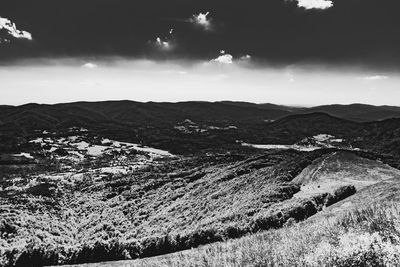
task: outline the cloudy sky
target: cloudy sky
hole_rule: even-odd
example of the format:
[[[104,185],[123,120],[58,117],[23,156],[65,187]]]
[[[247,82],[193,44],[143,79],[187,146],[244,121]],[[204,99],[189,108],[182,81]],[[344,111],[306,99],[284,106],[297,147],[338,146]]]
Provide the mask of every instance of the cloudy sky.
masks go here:
[[[21,104],[29,102],[50,103],[87,100],[128,99],[140,101],[233,100],[298,105],[310,105],[359,102],[363,103],[400,105],[399,73],[400,57],[400,1],[392,0],[221,0],[190,1],[186,0],[130,0],[39,0],[35,1],[13,0],[0,4],[0,104]]]

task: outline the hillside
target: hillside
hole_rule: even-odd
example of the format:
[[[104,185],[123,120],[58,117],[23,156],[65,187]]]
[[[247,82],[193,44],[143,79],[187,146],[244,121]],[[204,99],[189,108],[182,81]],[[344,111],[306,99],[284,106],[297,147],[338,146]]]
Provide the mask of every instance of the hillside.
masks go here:
[[[155,162],[128,175],[119,174],[100,176],[90,172],[76,175],[67,174],[30,176],[24,181],[16,181],[7,186],[1,195],[2,217],[1,233],[4,239],[1,245],[4,254],[2,260],[20,266],[33,261],[37,264],[50,263],[68,263],[120,259],[125,257],[150,256],[170,252],[242,235],[268,226],[260,224],[259,215],[289,198],[300,189],[290,182],[294,175],[323,151],[310,154],[289,151],[284,153],[273,153],[247,158],[240,156],[215,156],[182,160],[171,159],[165,162]],[[116,252],[100,255],[99,251],[107,250],[111,246],[115,246]]]
[[[360,158],[353,154],[331,150],[319,150],[312,152],[289,151],[273,151],[256,155],[214,155],[181,159],[171,158],[144,163],[142,167],[127,173],[119,172],[105,174],[90,171],[74,173],[46,173],[26,176],[24,180],[9,180],[1,195],[2,216],[3,256],[2,261],[21,266],[33,263],[37,264],[74,263],[153,256],[181,250],[213,242],[235,238],[248,234],[283,226],[288,220],[301,221],[321,211],[325,206],[329,206],[358,192],[359,188],[347,179],[335,188],[310,192],[304,185],[303,175],[320,166],[319,161],[329,159],[334,164],[352,164],[371,176],[363,179],[367,182],[383,175],[395,180],[399,172],[381,163]],[[323,171],[335,172],[334,168],[327,168]]]
[[[319,191],[324,192],[334,191],[341,186],[346,185],[351,185],[355,186],[357,193],[364,188],[390,180],[398,180],[400,183],[400,171],[392,167],[385,165],[378,161],[358,157],[354,154],[347,152],[335,152],[317,159],[310,165],[303,170],[293,181],[294,182],[302,185],[301,189],[302,193],[306,195],[310,192],[314,193]]]
[[[292,183],[300,185],[299,191],[293,195],[291,199],[286,200],[279,204],[279,209],[273,205],[269,212],[281,212],[282,217],[286,216],[285,212],[289,212],[294,203],[308,203],[300,201],[307,199],[325,194],[329,192],[333,198],[339,197],[338,192],[343,191],[344,186],[354,186],[357,190],[348,194],[342,194],[342,198],[334,204],[329,196],[322,209],[306,221],[296,224],[296,213],[291,213],[289,221],[281,228],[244,237],[237,240],[231,240],[201,247],[196,249],[168,255],[134,261],[98,264],[90,264],[86,266],[118,266],[118,264],[129,264],[129,266],[198,266],[219,266],[227,264],[231,266],[242,266],[248,264],[252,266],[270,266],[299,264],[305,266],[347,266],[352,262],[357,266],[367,263],[376,262],[377,266],[392,266],[385,264],[399,262],[400,258],[394,256],[400,245],[396,239],[392,242],[383,239],[388,236],[395,238],[397,234],[392,227],[398,227],[399,211],[397,202],[400,188],[400,171],[380,162],[360,157],[352,153],[340,151],[336,151],[323,154],[306,167],[293,179]],[[395,250],[387,251],[381,245]],[[392,221],[390,216],[395,216],[396,220]],[[361,258],[353,257],[355,252]],[[388,261],[382,265],[377,262]],[[297,205],[297,211],[302,210]],[[373,222],[380,223],[374,226]],[[338,243],[336,239],[343,240]]]

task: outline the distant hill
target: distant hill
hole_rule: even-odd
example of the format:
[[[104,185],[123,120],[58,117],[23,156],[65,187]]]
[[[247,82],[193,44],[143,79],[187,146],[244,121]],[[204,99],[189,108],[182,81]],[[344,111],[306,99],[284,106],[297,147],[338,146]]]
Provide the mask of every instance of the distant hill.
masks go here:
[[[11,150],[15,142],[10,140],[17,137],[24,138],[42,131],[62,131],[73,126],[84,127],[102,136],[124,141],[140,143],[167,150],[177,154],[188,154],[207,149],[213,149],[235,144],[237,140],[255,144],[293,144],[305,138],[320,134],[330,134],[347,140],[357,147],[393,154],[399,154],[400,122],[400,108],[385,106],[380,107],[362,104],[321,106],[310,108],[289,107],[271,104],[259,104],[229,101],[217,102],[203,102],[199,101],[170,103],[148,102],[146,103],[125,100],[121,101],[85,102],[66,103],[51,105],[34,103],[18,106],[0,106],[0,129],[1,149]],[[189,134],[179,130],[179,124],[187,120],[193,122],[198,130]],[[396,118],[381,120],[388,117],[399,117]]]
[[[149,102],[145,103],[126,100],[122,101],[80,102],[50,105],[40,104],[29,104],[18,106],[0,106],[0,120],[5,123],[17,121],[19,126],[31,128],[36,124],[43,125],[44,121],[54,127],[64,124],[70,120],[80,121],[84,124],[89,123],[105,122],[124,123],[139,125],[145,123],[149,124],[166,123],[174,123],[187,118],[199,121],[246,121],[275,120],[293,114],[304,114],[322,112],[337,117],[360,122],[375,121],[391,118],[400,118],[400,107],[384,106],[376,106],[360,104],[319,106],[310,108],[303,108],[269,104],[258,104],[243,102],[226,101],[218,102],[204,102],[196,101],[188,102],[166,103]],[[29,124],[25,125],[23,121],[29,120]]]
[[[64,104],[49,105],[29,104],[15,107],[7,106],[0,106],[0,120],[7,122],[22,120],[25,118],[29,118],[31,122],[37,120],[39,121],[44,120],[51,124],[55,127],[68,120],[80,118],[88,123],[93,122],[102,122],[106,121],[118,123],[129,123],[139,125],[145,123],[149,124],[166,123],[175,123],[187,118],[199,121],[236,121],[274,119],[291,114],[287,111],[276,109],[270,109],[260,108],[256,105],[248,106],[234,105],[221,102],[212,103],[206,102],[155,103],[153,102],[144,103],[129,101],[106,101],[104,102],[80,102]]]
[[[243,107],[257,107],[262,109],[273,110],[280,110],[289,112],[293,114],[305,114],[310,113],[321,112],[329,114],[333,116],[343,118],[349,120],[360,122],[376,121],[383,120],[391,118],[400,118],[400,107],[392,106],[378,106],[363,104],[357,104],[341,105],[337,104],[331,105],[324,105],[307,108],[301,107],[296,107],[280,105],[277,105],[269,103],[257,104],[245,102],[224,101],[221,103],[225,103],[231,105]]]
[[[307,135],[314,134],[329,132],[333,134],[341,134],[345,133],[349,135],[351,132],[359,130],[362,126],[361,124],[324,113],[320,112],[316,112],[312,113],[300,114],[292,115],[288,116],[271,123],[272,128],[281,129],[285,129],[293,133],[293,132],[306,133]]]
[[[272,110],[281,110],[291,112],[295,111],[302,108],[280,105],[278,105],[270,103],[266,103],[258,104],[246,102],[228,101],[221,101],[220,103],[228,104],[230,105],[244,107],[255,107],[263,109]]]
[[[349,105],[328,105],[320,106],[298,110],[297,113],[322,112],[327,113],[334,116],[350,120],[363,122],[370,121],[374,121],[387,119],[392,118],[400,118],[400,108],[392,106],[377,106],[362,104],[351,104]]]

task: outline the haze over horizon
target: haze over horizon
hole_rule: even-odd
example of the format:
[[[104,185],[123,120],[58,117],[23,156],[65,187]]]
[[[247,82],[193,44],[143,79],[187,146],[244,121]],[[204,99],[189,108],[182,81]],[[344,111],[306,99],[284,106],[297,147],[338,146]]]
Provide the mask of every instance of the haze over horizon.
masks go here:
[[[335,104],[363,103],[377,105],[400,105],[398,85],[400,81],[400,36],[398,11],[400,2],[392,0],[292,0],[253,1],[247,4],[242,1],[204,1],[196,3],[187,3],[181,0],[173,0],[161,2],[95,0],[77,1],[57,1],[43,0],[32,3],[20,0],[1,4],[0,21],[0,104],[16,105],[33,102],[50,103],[128,99],[136,101],[176,102],[181,101],[218,101],[225,100],[307,106]]]
[[[361,103],[379,105],[399,105],[400,93],[396,86],[400,83],[400,77],[397,73],[379,72],[357,68],[350,68],[339,70],[314,66],[260,66],[247,60],[241,60],[229,64],[217,62],[199,61],[182,63],[177,61],[131,60],[86,61],[82,59],[58,59],[54,61],[48,61],[24,65],[4,66],[0,67],[0,78],[2,82],[1,99],[0,104],[18,105],[33,102],[51,104],[55,103],[81,101],[97,101],[126,99],[143,102],[216,101],[228,100],[261,103],[267,102],[285,105],[312,106],[327,104],[340,104]]]

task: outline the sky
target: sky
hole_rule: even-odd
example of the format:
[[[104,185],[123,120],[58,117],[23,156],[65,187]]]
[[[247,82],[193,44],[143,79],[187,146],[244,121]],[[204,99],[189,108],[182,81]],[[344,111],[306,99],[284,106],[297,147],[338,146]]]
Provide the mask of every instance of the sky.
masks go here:
[[[400,72],[400,17],[398,13],[400,2],[395,0],[214,0],[197,1],[193,0],[138,1],[130,0],[40,0],[34,1],[12,0],[0,4],[0,104],[16,105],[33,102],[46,103],[128,99],[138,101],[180,101],[197,100],[210,101],[229,100],[309,106],[338,103],[364,103],[380,105],[400,105]]]

